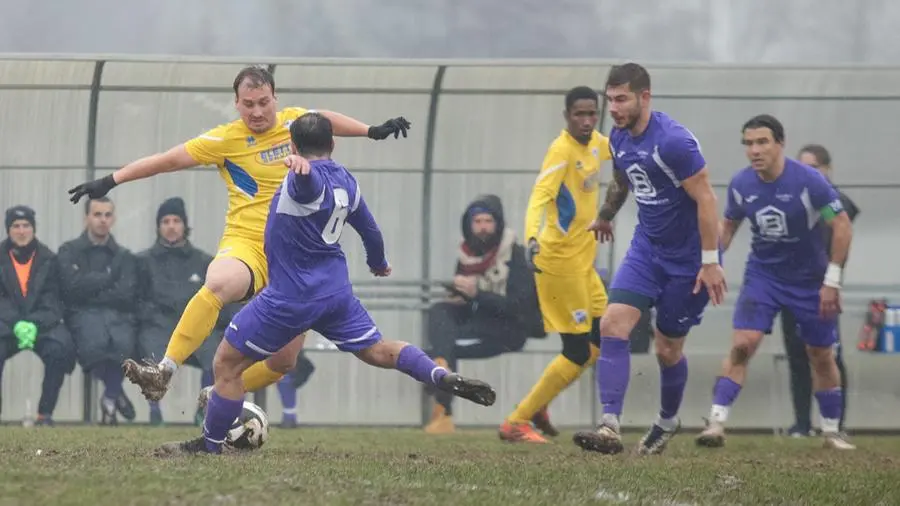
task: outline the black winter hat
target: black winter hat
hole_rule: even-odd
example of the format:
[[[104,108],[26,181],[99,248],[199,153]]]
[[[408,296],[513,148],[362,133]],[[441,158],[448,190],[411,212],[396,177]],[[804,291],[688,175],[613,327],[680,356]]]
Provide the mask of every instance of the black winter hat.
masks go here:
[[[178,197],[173,197],[166,200],[159,206],[156,219],[157,228],[159,226],[163,218],[168,215],[174,215],[179,217],[183,222],[187,230],[188,226],[188,221],[186,213],[185,204],[182,198]]]
[[[7,233],[15,221],[20,220],[27,220],[36,230],[36,218],[35,220],[36,212],[31,208],[23,205],[19,205],[7,209],[5,215],[5,225]]]

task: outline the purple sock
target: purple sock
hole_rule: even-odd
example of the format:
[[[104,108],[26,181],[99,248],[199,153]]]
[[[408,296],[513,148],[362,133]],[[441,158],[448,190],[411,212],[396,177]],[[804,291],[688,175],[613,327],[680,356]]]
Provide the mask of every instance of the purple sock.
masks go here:
[[[201,389],[210,386],[214,384],[214,376],[212,370],[203,370],[201,378]]]
[[[734,402],[740,393],[742,386],[729,378],[721,376],[717,378],[713,391],[713,404],[721,406],[730,407]]]
[[[406,345],[400,352],[397,362],[396,369],[412,377],[418,381],[427,385],[435,385],[439,384],[442,378],[447,374],[446,370],[440,367],[421,349],[413,345]]]
[[[601,337],[601,355],[596,364],[596,377],[600,394],[600,401],[603,407],[603,413],[621,416],[625,396],[630,378],[630,344],[628,340],[611,337]]]
[[[688,377],[688,364],[685,356],[684,356],[675,364],[669,367],[660,364],[661,389],[661,402],[660,417],[663,419],[670,419],[676,416],[681,405]]]
[[[823,419],[838,420],[841,418],[843,392],[841,388],[836,388],[827,390],[814,392],[816,399],[819,406],[820,414]]]
[[[206,415],[203,430],[203,434],[206,441],[206,448],[209,453],[220,453],[228,431],[236,419],[240,416],[243,404],[243,399],[232,400],[221,397],[214,389],[208,402]]]
[[[297,388],[295,387],[293,375],[291,374],[287,374],[277,383],[277,387],[283,408],[283,418],[292,421],[296,421]]]

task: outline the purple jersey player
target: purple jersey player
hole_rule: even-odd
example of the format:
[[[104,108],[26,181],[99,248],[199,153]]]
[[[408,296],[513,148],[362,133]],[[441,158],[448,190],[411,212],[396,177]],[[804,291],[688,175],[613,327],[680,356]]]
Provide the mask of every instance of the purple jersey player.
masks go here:
[[[709,425],[697,439],[698,446],[721,447],[725,441],[724,423],[745,379],[748,362],[758,347],[764,335],[771,332],[775,317],[783,308],[795,316],[799,336],[806,345],[813,373],[826,448],[854,449],[839,429],[843,393],[840,387],[840,377],[832,347],[837,341],[836,317],[840,310],[839,292],[842,266],[846,260],[852,234],[851,225],[837,192],[822,174],[816,170],[784,156],[783,149],[785,136],[782,124],[771,115],[760,115],[749,120],[743,127],[743,141],[751,165],[734,175],[728,189],[728,200],[722,227],[722,247],[727,249],[744,218],[750,221],[753,235],[751,252],[747,261],[743,283],[733,317],[734,338],[731,351],[724,361],[722,374],[715,383]],[[830,260],[823,230],[824,225],[832,228]]]
[[[385,257],[382,235],[362,196],[357,182],[348,170],[330,158],[334,144],[331,123],[325,116],[310,111],[294,121],[290,128],[293,152],[309,160],[309,168],[289,172],[274,197],[265,229],[265,251],[269,267],[269,285],[234,317],[217,352],[215,360],[215,385],[209,397],[202,437],[183,442],[169,443],[161,447],[162,453],[221,453],[228,429],[241,412],[245,392],[240,374],[249,366],[272,355],[307,330],[314,330],[335,343],[340,350],[353,353],[364,362],[377,367],[398,369],[425,384],[487,406],[494,404],[495,393],[490,386],[480,381],[464,378],[437,365],[418,347],[399,341],[384,340],[373,320],[352,290],[346,260],[339,242],[345,222],[357,230],[363,241],[370,270],[377,276],[387,276],[392,271]],[[290,157],[285,163],[293,169],[296,157]]]
[[[628,340],[643,311],[656,307],[655,349],[660,366],[661,384],[661,408],[657,419],[640,441],[638,451],[642,454],[660,454],[681,425],[677,417],[687,380],[687,362],[682,352],[684,339],[691,327],[699,324],[707,302],[720,303],[725,291],[724,274],[719,263],[716,198],[708,179],[708,172],[698,142],[690,131],[664,113],[650,110],[650,75],[640,64],[628,63],[611,69],[606,84],[606,95],[615,125],[609,137],[614,179],[610,185],[605,203],[591,227],[603,241],[612,238],[612,221],[631,190],[638,206],[638,222],[630,247],[612,282],[608,309],[601,321],[601,352],[596,374],[603,411],[601,424],[596,431],[578,432],[574,438],[576,444],[586,450],[615,454],[623,450],[619,424],[630,375],[630,349]]]

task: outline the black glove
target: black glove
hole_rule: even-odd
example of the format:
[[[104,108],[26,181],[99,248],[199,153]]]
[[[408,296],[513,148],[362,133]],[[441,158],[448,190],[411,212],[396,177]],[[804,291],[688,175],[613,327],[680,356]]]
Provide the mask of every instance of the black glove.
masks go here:
[[[407,131],[412,126],[403,116],[388,120],[380,126],[370,126],[367,134],[368,138],[375,140],[383,140],[393,134],[396,140],[402,132],[403,137],[407,138]]]
[[[529,269],[533,272],[538,273],[542,272],[536,265],[534,261],[535,257],[539,254],[540,248],[535,238],[528,239],[525,249],[525,257],[526,263]]]
[[[71,196],[70,201],[74,204],[78,203],[81,198],[86,195],[91,199],[96,199],[104,196],[113,188],[117,185],[111,173],[103,178],[83,183],[67,191]]]

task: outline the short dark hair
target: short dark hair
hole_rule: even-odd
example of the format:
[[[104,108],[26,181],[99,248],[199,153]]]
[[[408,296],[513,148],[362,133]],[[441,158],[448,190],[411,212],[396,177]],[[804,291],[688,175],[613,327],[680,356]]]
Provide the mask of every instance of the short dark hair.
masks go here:
[[[263,67],[257,66],[248,66],[239,71],[233,82],[233,88],[236,98],[238,95],[238,90],[241,84],[248,80],[248,85],[252,88],[259,88],[267,85],[271,88],[273,95],[275,92],[275,83],[273,74]]]
[[[307,112],[291,123],[290,128],[291,140],[301,155],[321,156],[330,154],[333,148],[333,130],[331,121],[321,113],[315,112]]]
[[[613,66],[610,70],[606,82],[606,88],[622,86],[627,84],[632,92],[638,93],[651,88],[651,82],[649,73],[643,66],[630,62],[620,65]]]
[[[743,126],[741,132],[743,133],[749,129],[767,128],[772,132],[773,138],[778,144],[783,144],[785,139],[785,131],[781,122],[776,118],[769,114],[761,114],[749,119]]]
[[[823,165],[830,166],[832,161],[829,151],[823,146],[819,144],[809,144],[802,147],[799,152],[800,154],[805,153],[810,153],[815,157],[819,165]]]
[[[565,98],[565,105],[566,111],[570,111],[574,105],[579,100],[592,100],[599,104],[599,97],[596,91],[587,86],[577,86],[567,92]]]
[[[86,216],[90,215],[90,210],[92,202],[105,203],[111,203],[114,207],[114,204],[110,198],[106,196],[95,198],[90,198],[85,201],[84,211]]]

